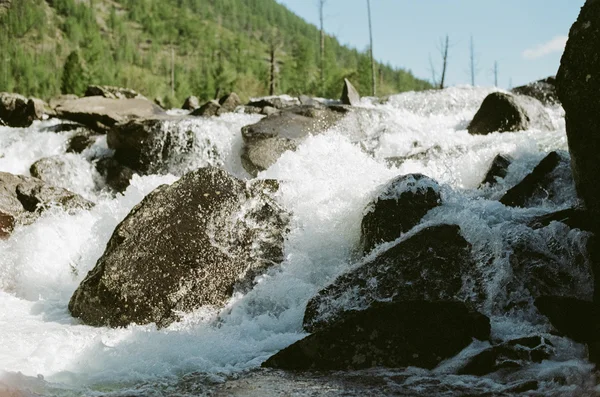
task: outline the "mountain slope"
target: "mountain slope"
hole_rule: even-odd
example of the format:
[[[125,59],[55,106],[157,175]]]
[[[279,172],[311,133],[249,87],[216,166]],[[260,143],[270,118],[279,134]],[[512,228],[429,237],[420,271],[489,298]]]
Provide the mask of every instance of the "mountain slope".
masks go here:
[[[72,86],[63,84],[64,65],[68,56],[76,50],[82,63],[77,75],[64,77],[69,81],[80,79],[83,86],[88,83],[116,85],[134,88],[149,97],[165,99],[168,105],[179,105],[185,97],[193,94],[207,100],[231,89],[239,93],[243,98],[268,94],[272,71],[275,76],[274,93],[304,94],[339,97],[342,77],[349,77],[363,94],[370,92],[370,62],[367,54],[343,46],[333,37],[326,37],[325,79],[322,85],[319,72],[319,30],[273,0],[21,0],[12,2],[7,11],[0,12],[0,91],[10,91],[47,98],[68,90]],[[429,83],[415,78],[410,72],[378,64],[379,76],[378,95],[384,95],[396,92],[430,88]]]

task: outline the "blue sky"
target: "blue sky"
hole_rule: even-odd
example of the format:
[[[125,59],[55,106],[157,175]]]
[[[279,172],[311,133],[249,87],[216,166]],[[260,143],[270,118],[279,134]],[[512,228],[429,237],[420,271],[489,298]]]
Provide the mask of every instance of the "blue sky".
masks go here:
[[[429,57],[433,60],[435,68],[439,71],[441,63],[438,49],[441,38],[448,34],[450,38],[450,47],[447,82],[451,85],[470,83],[469,64],[469,42],[472,34],[478,70],[476,77],[476,85],[494,85],[493,65],[497,60],[499,68],[499,86],[505,88],[521,85],[556,73],[569,30],[585,0],[371,0],[375,56],[378,60],[411,70],[416,76],[431,80]],[[327,0],[325,7],[325,27],[327,32],[336,36],[341,42],[362,50],[368,47],[368,25],[366,0]],[[318,0],[277,0],[309,22],[318,25]]]

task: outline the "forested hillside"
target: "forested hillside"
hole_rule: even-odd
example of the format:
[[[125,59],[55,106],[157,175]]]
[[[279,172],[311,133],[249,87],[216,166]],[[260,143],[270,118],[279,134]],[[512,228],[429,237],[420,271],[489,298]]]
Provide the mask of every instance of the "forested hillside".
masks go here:
[[[362,52],[342,46],[334,37],[327,36],[325,46],[325,80],[320,84],[319,30],[273,0],[13,0],[7,10],[0,9],[0,90],[47,98],[62,93],[82,93],[88,83],[124,86],[138,90],[149,98],[159,98],[169,105],[179,105],[189,94],[205,99],[213,98],[226,91],[235,90],[244,98],[269,94],[271,75],[275,75],[274,93],[321,95],[328,97],[339,97],[342,77],[349,77],[363,95],[370,92],[370,62],[367,51]],[[403,91],[430,88],[429,83],[415,78],[411,73],[385,65],[378,65],[378,96]]]

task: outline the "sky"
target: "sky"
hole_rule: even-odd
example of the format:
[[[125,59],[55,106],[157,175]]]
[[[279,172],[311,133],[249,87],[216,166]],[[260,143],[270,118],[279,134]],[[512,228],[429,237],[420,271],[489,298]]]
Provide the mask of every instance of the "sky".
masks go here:
[[[470,41],[472,36],[476,65],[475,85],[494,86],[494,62],[498,64],[498,86],[502,88],[514,87],[556,74],[570,27],[576,20],[584,0],[371,0],[371,8],[375,59],[411,71],[418,77],[432,81],[430,58],[438,75],[441,70],[440,40],[448,34],[450,43],[447,76],[447,85],[470,84]],[[324,12],[326,32],[335,36],[342,43],[364,51],[369,45],[367,0],[326,0]],[[318,0],[277,0],[302,18],[319,26]]]

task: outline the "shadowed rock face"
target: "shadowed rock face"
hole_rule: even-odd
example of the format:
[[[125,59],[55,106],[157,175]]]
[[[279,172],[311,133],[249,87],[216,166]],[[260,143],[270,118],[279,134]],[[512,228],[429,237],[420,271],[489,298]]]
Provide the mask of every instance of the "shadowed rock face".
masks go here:
[[[29,99],[22,96],[23,95],[8,93],[0,93],[0,121],[3,121],[7,126],[20,128],[30,126],[34,120],[41,120],[45,111],[45,103],[38,99]]]
[[[132,89],[112,86],[107,86],[89,85],[84,95],[86,97],[97,96],[101,96],[106,98],[115,99],[124,99],[141,98],[145,99],[145,97],[140,94]]]
[[[377,304],[364,311],[351,312],[342,320],[297,342],[273,356],[264,363],[262,367],[279,368],[293,370],[333,370],[356,369],[375,367],[396,367],[415,366],[431,369],[437,366],[442,360],[453,356],[471,343],[474,338],[485,340],[489,339],[490,331],[489,318],[476,312],[469,311],[462,302],[438,302],[410,301],[396,303],[383,303]]]
[[[269,196],[270,185],[264,181],[248,187],[244,182],[232,177],[221,169],[208,167],[187,174],[171,186],[161,186],[148,195],[116,228],[104,253],[71,298],[69,309],[74,316],[91,325],[124,326],[132,323],[144,324],[154,322],[163,327],[179,318],[176,312],[189,312],[204,305],[222,305],[230,298],[236,287],[249,282],[258,274],[281,260],[287,217],[281,209]]]
[[[470,134],[479,134],[483,135],[495,132],[510,132],[526,130],[532,128],[537,128],[549,130],[553,128],[552,122],[539,101],[533,98],[524,96],[518,96],[499,92],[495,92],[487,96],[484,100],[480,108],[469,125],[468,130]]]
[[[508,172],[508,168],[513,161],[511,157],[506,155],[497,154],[493,160],[480,186],[489,185],[487,186],[492,186],[497,183],[497,179],[506,177]]]
[[[583,200],[586,206],[597,217],[600,213],[600,185],[597,171],[600,160],[600,103],[598,96],[600,84],[600,1],[587,1],[583,7],[576,22],[572,25],[566,47],[562,57],[556,80],[558,96],[566,113],[566,129],[573,173],[578,194]]]
[[[343,104],[354,106],[360,104],[360,96],[356,88],[352,85],[348,79],[344,79],[344,83],[343,88],[342,95],[340,99]]]
[[[556,80],[554,76],[550,76],[550,77],[511,89],[511,93],[533,97],[541,102],[545,105],[555,105],[560,103],[556,90]]]
[[[346,316],[349,308],[365,308],[377,301],[440,300],[455,300],[463,288],[463,277],[468,278],[474,282],[477,277],[475,270],[475,263],[471,256],[471,245],[461,236],[459,227],[455,225],[437,225],[425,229],[394,246],[374,259],[339,277],[329,286],[322,290],[308,302],[304,318],[304,328],[310,332],[322,329]]]

